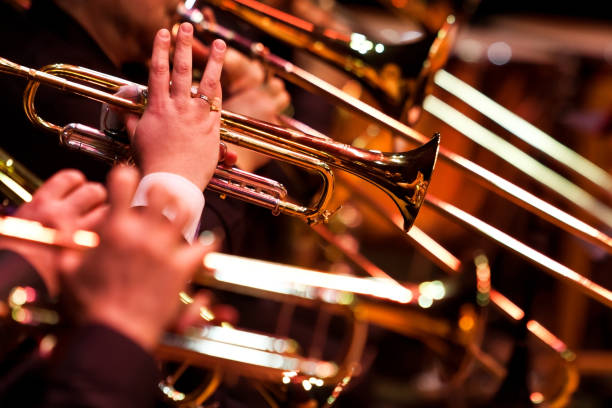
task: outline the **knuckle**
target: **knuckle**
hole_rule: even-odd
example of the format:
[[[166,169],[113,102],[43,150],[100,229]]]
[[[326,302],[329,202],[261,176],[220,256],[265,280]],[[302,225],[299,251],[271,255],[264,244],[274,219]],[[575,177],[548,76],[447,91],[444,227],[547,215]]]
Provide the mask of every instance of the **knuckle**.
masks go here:
[[[174,101],[174,106],[176,113],[182,114],[188,111],[189,106],[191,101],[189,99],[181,98],[175,98]]]
[[[190,72],[191,68],[191,63],[186,61],[178,61],[174,66],[174,72],[180,74],[186,74]]]
[[[279,104],[283,109],[287,107],[290,103],[290,97],[288,93],[286,92],[284,92],[279,95]]]
[[[269,80],[269,81],[268,85],[271,90],[277,93],[281,93],[285,90],[284,83],[281,79],[274,77]]]
[[[264,81],[265,77],[265,73],[263,69],[263,68],[258,65],[254,65],[254,69],[251,69],[250,74],[252,80],[258,84],[262,84]]]
[[[152,62],[151,67],[152,72],[157,75],[163,75],[168,73],[169,71],[169,66],[168,62],[161,60],[156,60]]]
[[[206,86],[210,89],[216,89],[218,82],[216,79],[211,78],[207,78],[206,81]]]
[[[213,91],[217,89],[218,83],[218,82],[216,79],[208,77],[207,76],[204,80],[204,84],[205,88],[209,91]]]

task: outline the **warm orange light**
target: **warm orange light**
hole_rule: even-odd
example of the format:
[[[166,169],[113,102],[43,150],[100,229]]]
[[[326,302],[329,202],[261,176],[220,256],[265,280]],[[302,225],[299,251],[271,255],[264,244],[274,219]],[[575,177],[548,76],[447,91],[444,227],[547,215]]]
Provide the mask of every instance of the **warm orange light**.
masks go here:
[[[98,234],[90,231],[81,230],[77,230],[73,235],[73,240],[75,244],[86,247],[93,248],[99,245],[100,240]]]
[[[49,244],[55,243],[56,235],[56,230],[44,227],[43,225],[38,222],[14,217],[4,216],[6,217],[0,217],[0,234],[11,237]]]
[[[39,353],[44,357],[49,356],[50,354],[53,350],[57,342],[57,338],[53,335],[49,334],[49,335],[44,336],[41,340],[39,344]]]
[[[544,401],[544,397],[542,393],[538,392],[534,392],[530,394],[530,398],[531,402],[535,404],[539,404],[543,402]]]
[[[257,11],[261,13],[282,21],[287,24],[292,25],[306,31],[312,32],[314,29],[314,25],[311,23],[301,19],[259,2],[250,0],[236,0],[236,2],[244,5]]]
[[[473,317],[469,315],[465,315],[460,318],[458,323],[461,330],[466,332],[471,330],[474,326],[475,323]]]
[[[413,297],[412,291],[390,279],[374,278],[362,278],[351,276],[338,275],[258,260],[217,253],[209,253],[204,260],[204,266],[208,269],[215,271],[215,278],[222,281],[264,290],[309,298],[320,298],[328,302],[339,303],[345,298],[341,293],[351,293],[374,296],[402,303],[409,303]],[[335,294],[331,293],[325,289],[339,292]]]
[[[564,342],[563,342],[538,322],[534,320],[527,321],[527,329],[531,332],[546,344],[555,350],[560,353],[564,352],[567,348]]]
[[[453,255],[449,251],[434,240],[416,226],[412,226],[408,234],[411,238],[418,242],[418,244],[422,246],[430,253],[434,255],[444,263],[452,272],[460,272],[461,261]]]
[[[63,236],[56,229],[45,227],[41,223],[16,217],[4,216],[0,218],[0,235],[51,245],[92,248],[99,245],[99,236],[94,232],[82,230],[78,230],[72,234],[72,237]]]
[[[26,291],[25,288],[21,287],[14,287],[11,292],[9,296],[9,304],[13,307],[20,307],[24,305],[28,300],[28,296]]]
[[[495,290],[490,291],[490,298],[492,302],[511,317],[516,320],[522,320],[525,314],[523,310],[503,295]]]
[[[397,8],[403,8],[407,6],[407,0],[392,0],[392,5]]]

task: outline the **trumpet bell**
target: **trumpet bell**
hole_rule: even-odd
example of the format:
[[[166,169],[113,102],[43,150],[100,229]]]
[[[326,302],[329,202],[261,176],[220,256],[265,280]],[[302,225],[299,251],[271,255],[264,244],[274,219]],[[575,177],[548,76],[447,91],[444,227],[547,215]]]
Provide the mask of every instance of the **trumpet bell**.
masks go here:
[[[382,153],[385,159],[374,161],[375,165],[367,167],[365,162],[353,161],[354,165],[369,173],[369,180],[390,197],[400,210],[404,221],[404,230],[408,231],[413,224],[423,202],[428,188],[438,152],[440,136],[436,134],[428,143],[410,151],[398,153]]]
[[[218,165],[215,175],[210,185],[213,190],[270,209],[274,214],[283,213],[299,217],[310,223],[325,221],[331,213],[328,208],[334,184],[334,175],[332,168],[348,171],[380,188],[388,194],[398,206],[405,220],[405,228],[409,229],[423,202],[438,152],[439,137],[435,136],[429,143],[413,151],[400,154],[359,149],[333,140],[303,133],[222,110],[220,135],[222,140],[266,154],[274,158],[317,172],[321,176],[323,188],[317,201],[312,206],[303,206],[293,202],[284,200],[285,189],[273,180],[265,180],[261,177]],[[146,100],[134,101],[112,94],[124,85],[138,85],[145,95],[146,87],[81,67],[62,64],[49,65],[38,71],[0,58],[0,71],[29,79],[23,98],[26,114],[32,123],[57,134],[64,145],[112,162],[129,159],[132,153],[126,144],[101,131],[77,124],[62,126],[46,121],[37,113],[35,101],[40,84],[45,84],[104,103],[136,113],[143,113]]]

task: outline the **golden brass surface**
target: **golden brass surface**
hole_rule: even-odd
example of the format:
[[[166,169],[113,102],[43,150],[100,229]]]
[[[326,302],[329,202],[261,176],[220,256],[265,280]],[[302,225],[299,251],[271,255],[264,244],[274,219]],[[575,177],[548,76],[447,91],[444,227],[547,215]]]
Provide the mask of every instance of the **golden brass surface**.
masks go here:
[[[317,172],[321,177],[323,186],[316,202],[310,206],[303,206],[284,199],[285,189],[276,182],[220,165],[208,187],[217,192],[268,208],[275,213],[282,213],[303,218],[309,223],[324,222],[332,211],[327,207],[332,193],[334,178],[331,168],[347,171],[375,185],[389,195],[398,207],[405,221],[404,228],[408,230],[416,217],[436,160],[439,142],[439,138],[436,134],[428,143],[411,151],[400,153],[388,153],[366,150],[278,126],[222,110],[220,134],[223,140]],[[41,83],[136,113],[143,113],[146,101],[133,101],[113,94],[122,86],[133,85],[146,92],[145,87],[122,79],[77,66],[58,64],[47,66],[40,70],[31,69],[0,58],[0,72],[28,78],[23,100],[27,117],[38,126],[56,133],[64,145],[112,162],[131,159],[131,152],[129,146],[102,132],[79,124],[70,124],[62,126],[48,122],[38,115],[35,103],[37,91]]]

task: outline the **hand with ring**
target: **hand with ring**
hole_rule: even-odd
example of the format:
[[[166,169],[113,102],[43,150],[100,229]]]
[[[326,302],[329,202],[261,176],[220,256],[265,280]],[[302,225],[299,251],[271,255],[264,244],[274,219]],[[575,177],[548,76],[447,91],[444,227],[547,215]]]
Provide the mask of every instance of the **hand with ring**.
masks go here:
[[[167,29],[159,30],[154,41],[148,88],[149,98],[146,110],[140,118],[130,114],[126,119],[126,125],[143,175],[158,172],[165,172],[177,174],[186,178],[203,190],[213,175],[219,158],[219,132],[222,95],[220,79],[226,48],[225,42],[217,39],[212,43],[210,56],[196,95],[191,95],[193,26],[184,22],[179,28],[176,40],[172,73],[170,72],[169,57],[171,37]]]

